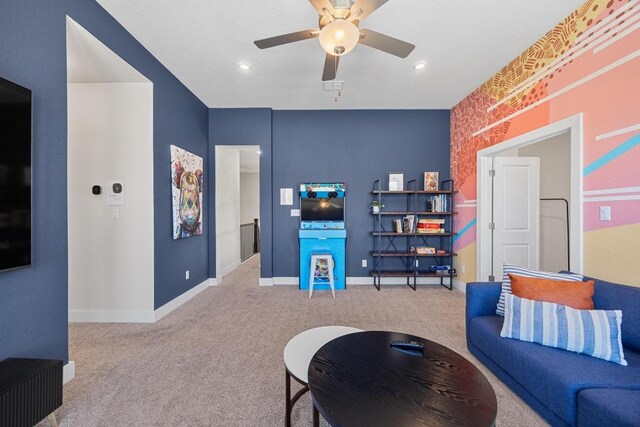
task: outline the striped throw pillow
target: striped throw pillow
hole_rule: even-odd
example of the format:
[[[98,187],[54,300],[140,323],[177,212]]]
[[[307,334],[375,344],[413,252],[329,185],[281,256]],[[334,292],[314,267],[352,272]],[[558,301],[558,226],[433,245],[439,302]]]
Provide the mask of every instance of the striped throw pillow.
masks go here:
[[[584,354],[626,366],[621,339],[621,330],[622,314],[620,310],[579,310],[566,306],[548,302],[529,300],[508,293],[505,298],[505,318],[501,332],[501,336],[539,344]]]
[[[512,294],[510,279],[508,275],[509,274],[517,275],[523,277],[570,281],[583,281],[583,276],[579,274],[569,273],[557,273],[540,271],[505,263],[503,266],[503,275],[501,292],[496,311],[496,314],[504,316],[505,298],[506,294]]]

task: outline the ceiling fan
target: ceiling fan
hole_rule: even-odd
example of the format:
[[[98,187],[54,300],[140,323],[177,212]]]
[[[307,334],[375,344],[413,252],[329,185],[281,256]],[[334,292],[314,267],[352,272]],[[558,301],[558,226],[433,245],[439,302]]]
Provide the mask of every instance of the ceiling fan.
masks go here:
[[[326,52],[326,56],[322,78],[323,81],[336,79],[337,70],[340,57],[350,52],[359,43],[385,52],[401,58],[407,57],[414,49],[414,45],[368,29],[359,29],[360,21],[368,16],[390,0],[308,0],[319,14],[319,29],[309,29],[260,40],[254,42],[258,48],[264,49],[313,38],[318,38],[322,47]]]

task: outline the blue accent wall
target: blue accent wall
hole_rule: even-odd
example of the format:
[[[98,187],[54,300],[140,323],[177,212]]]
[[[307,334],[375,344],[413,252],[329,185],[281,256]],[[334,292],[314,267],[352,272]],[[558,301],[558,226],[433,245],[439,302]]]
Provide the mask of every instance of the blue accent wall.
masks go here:
[[[208,172],[212,180],[207,193],[211,202],[209,213],[209,222],[211,226],[209,238],[209,271],[211,277],[216,277],[216,262],[215,255],[216,251],[215,218],[215,145],[259,145],[262,152],[260,162],[260,217],[261,247],[261,277],[268,278],[272,277],[272,215],[272,110],[265,108],[258,108],[254,109],[211,109],[209,113],[209,154],[210,158]]]
[[[370,251],[373,241],[369,233],[372,229],[372,218],[369,212],[373,182],[381,177],[386,188],[388,172],[403,172],[406,180],[417,178],[421,190],[423,171],[439,171],[441,180],[449,179],[450,161],[450,112],[446,110],[345,110],[339,111],[273,111],[273,236],[273,277],[296,277],[299,269],[297,232],[300,218],[290,216],[291,206],[279,206],[279,188],[293,188],[295,193],[300,182],[346,182],[347,276],[368,276],[370,267],[361,268],[361,259],[368,259],[371,267]],[[299,207],[299,201],[295,198],[293,209]]]
[[[207,163],[208,125],[208,109],[192,94],[95,1],[79,0],[40,1],[36,0],[1,0],[0,5],[0,76],[33,90],[33,267],[0,273],[0,357],[26,357],[68,359],[67,187],[66,182],[67,144],[66,51],[66,14],[71,17],[154,83],[154,134],[155,308],[160,306],[208,278],[208,241],[207,202],[205,197],[204,225],[205,235],[176,242],[171,240],[171,201],[169,145],[174,144],[205,157],[205,170]],[[184,272],[188,268],[191,273],[191,281],[184,281]]]

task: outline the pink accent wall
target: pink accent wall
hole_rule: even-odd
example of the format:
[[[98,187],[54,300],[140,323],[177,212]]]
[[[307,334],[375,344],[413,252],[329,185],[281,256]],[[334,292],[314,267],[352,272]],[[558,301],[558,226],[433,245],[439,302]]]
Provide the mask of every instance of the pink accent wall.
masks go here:
[[[452,143],[451,148],[452,176],[458,184],[457,204],[476,199],[476,155],[477,151],[579,113],[583,114],[584,167],[596,162],[601,167],[595,168],[584,177],[584,224],[587,231],[640,223],[640,145],[633,144],[640,132],[640,128],[610,137],[603,135],[640,124],[640,5],[624,0],[589,0],[526,51],[453,108],[451,118]],[[552,67],[550,75],[532,78],[534,85],[519,93],[512,99],[500,101],[520,83],[544,69],[555,60],[561,62],[567,57],[567,64]],[[456,227],[458,232],[475,218],[476,212],[474,208],[461,208]],[[456,246],[457,251],[475,241],[475,225],[457,239]],[[613,220],[608,223],[598,219],[600,205],[612,206]],[[476,132],[514,114],[513,117],[475,136]],[[610,39],[616,42],[596,53]],[[608,200],[588,202],[595,197],[604,197]],[[486,111],[497,102],[499,107],[491,111]],[[592,194],[593,190],[602,190],[603,194]],[[613,200],[621,196],[627,200]]]

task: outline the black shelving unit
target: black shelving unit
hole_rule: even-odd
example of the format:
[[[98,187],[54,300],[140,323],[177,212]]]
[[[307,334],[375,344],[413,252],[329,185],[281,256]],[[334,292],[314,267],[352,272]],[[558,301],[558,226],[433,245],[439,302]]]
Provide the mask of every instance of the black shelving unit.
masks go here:
[[[453,266],[453,257],[458,255],[453,252],[453,231],[454,218],[457,213],[453,211],[453,196],[455,192],[453,179],[440,182],[441,191],[427,191],[417,190],[417,180],[407,181],[406,191],[394,191],[382,190],[382,180],[375,180],[371,194],[381,207],[387,199],[394,203],[394,208],[403,203],[396,200],[404,196],[406,210],[385,210],[381,208],[378,213],[373,213],[373,249],[370,253],[374,259],[370,273],[373,278],[375,287],[380,291],[382,278],[389,277],[406,280],[406,285],[416,291],[418,278],[428,277],[440,279],[440,285],[450,290],[453,288],[453,279],[457,275],[450,270],[443,274],[430,271],[430,265],[446,265]],[[426,234],[418,233],[417,223],[419,218],[440,218],[445,220],[444,227],[446,233],[434,233]],[[408,215],[414,215],[414,228],[412,232],[397,233],[393,229],[393,219],[402,218]],[[426,204],[430,196],[445,195],[448,208],[446,212],[426,211]],[[431,246],[446,251],[440,254],[419,254],[411,249],[420,245]],[[387,261],[393,260],[393,268],[388,268]]]

